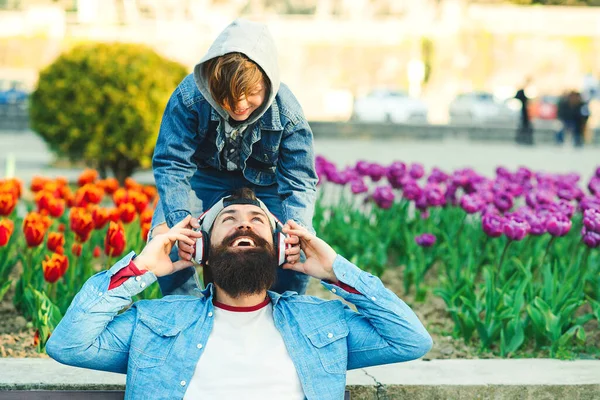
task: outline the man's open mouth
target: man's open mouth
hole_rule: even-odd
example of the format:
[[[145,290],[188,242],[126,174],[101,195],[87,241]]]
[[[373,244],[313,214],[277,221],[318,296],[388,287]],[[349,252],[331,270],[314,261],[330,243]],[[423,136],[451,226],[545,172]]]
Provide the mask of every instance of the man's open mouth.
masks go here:
[[[257,247],[256,246],[254,240],[248,237],[240,237],[236,239],[235,239],[231,245],[231,247],[242,248],[246,247],[251,248]]]

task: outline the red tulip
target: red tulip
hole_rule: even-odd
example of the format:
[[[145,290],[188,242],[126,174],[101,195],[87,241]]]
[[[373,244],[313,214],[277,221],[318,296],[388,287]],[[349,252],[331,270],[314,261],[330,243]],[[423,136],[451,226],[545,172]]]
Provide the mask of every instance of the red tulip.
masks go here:
[[[35,247],[42,243],[47,230],[52,223],[52,220],[48,217],[36,212],[32,212],[27,215],[23,223],[23,230],[27,243],[29,247]]]
[[[44,279],[50,283],[54,283],[63,276],[68,268],[68,258],[64,255],[53,253],[51,257],[46,256],[46,260],[42,262],[43,271]]]
[[[9,216],[13,211],[17,203],[17,199],[13,192],[7,192],[5,193],[0,193],[0,215],[5,216]]]
[[[105,241],[105,253],[107,256],[114,257],[121,255],[124,249],[126,242],[125,234],[123,226],[121,223],[110,222]]]
[[[113,194],[113,200],[115,204],[117,207],[124,203],[130,202],[129,201],[129,193],[126,189],[122,188],[118,188]]]
[[[87,212],[84,208],[75,207],[71,209],[70,216],[70,227],[72,231],[76,233],[77,239],[81,242],[86,242],[89,238],[91,233],[94,228],[94,222],[91,214]]]
[[[109,210],[109,220],[116,223],[120,221],[120,212],[118,208],[114,208]]]
[[[47,247],[50,251],[54,252],[61,253],[61,251],[57,251],[58,248],[62,248],[65,244],[65,239],[63,234],[58,232],[52,232],[48,234]]]
[[[75,195],[75,205],[78,207],[86,207],[90,204],[99,204],[102,200],[104,193],[103,189],[93,184],[86,184],[78,189]]]
[[[20,180],[16,178],[13,178],[5,180],[0,180],[0,193],[12,193],[16,199],[20,199],[22,192],[22,184]]]
[[[81,174],[78,179],[78,186],[84,186],[84,185],[93,183],[97,180],[98,176],[98,172],[96,170],[90,169],[85,169]]]
[[[61,198],[57,198],[55,194],[44,189],[36,193],[35,200],[38,207],[38,211],[41,213],[49,214],[53,217],[58,218],[62,216],[65,210],[66,206],[65,200]]]
[[[44,185],[49,182],[50,182],[50,179],[43,177],[36,176],[32,178],[32,179],[30,188],[32,192],[37,192],[43,189]]]
[[[151,223],[148,222],[141,225],[141,236],[143,240],[147,241],[149,232],[151,228]]]
[[[0,247],[6,246],[8,243],[11,237],[14,230],[14,225],[13,221],[6,219],[0,219]]]
[[[124,223],[130,223],[135,219],[136,215],[136,209],[134,205],[130,203],[123,203],[118,207],[120,218],[120,220]]]
[[[62,223],[61,222],[58,226],[58,231],[60,232],[64,232],[65,230],[65,225]]]
[[[112,194],[119,188],[119,184],[117,180],[114,178],[106,178],[108,179],[98,181],[97,184],[100,187],[108,194]]]
[[[126,189],[137,191],[141,191],[142,189],[142,185],[137,182],[132,178],[131,179],[130,177],[125,179],[125,185]]]
[[[147,209],[140,214],[140,224],[142,225],[146,223],[151,223],[153,215],[153,210]]]
[[[92,210],[92,218],[94,222],[95,229],[98,230],[102,229],[108,223],[110,216],[110,212],[108,209],[96,206]]]
[[[78,257],[81,255],[82,251],[82,244],[76,242],[72,244],[71,250],[72,254]]]
[[[137,213],[141,214],[147,207],[149,203],[148,195],[147,197],[143,192],[131,192],[130,197],[131,203],[135,206]]]
[[[100,257],[101,253],[101,250],[99,246],[96,246],[93,251],[93,257],[96,258]]]
[[[153,186],[149,186],[149,185],[143,187],[142,192],[148,197],[149,201],[152,201],[157,194],[157,191],[155,187]]]

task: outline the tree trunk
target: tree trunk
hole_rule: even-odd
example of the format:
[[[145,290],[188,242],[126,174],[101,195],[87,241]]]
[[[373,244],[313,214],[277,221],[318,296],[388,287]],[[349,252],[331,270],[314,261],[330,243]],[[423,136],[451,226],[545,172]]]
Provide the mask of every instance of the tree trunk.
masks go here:
[[[111,168],[113,173],[115,177],[118,181],[121,186],[124,186],[125,182],[125,179],[133,175],[134,172],[137,167],[137,163],[130,160],[124,159],[115,162],[111,164]]]

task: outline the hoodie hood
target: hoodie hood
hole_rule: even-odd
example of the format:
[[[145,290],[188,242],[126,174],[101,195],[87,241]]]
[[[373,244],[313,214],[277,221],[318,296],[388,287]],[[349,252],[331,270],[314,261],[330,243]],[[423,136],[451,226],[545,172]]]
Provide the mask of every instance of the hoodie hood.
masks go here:
[[[245,55],[261,67],[269,79],[271,87],[265,102],[261,107],[253,112],[247,120],[242,122],[243,125],[248,125],[257,121],[271,105],[277,95],[280,85],[279,69],[277,62],[277,51],[274,40],[266,25],[241,19],[237,19],[225,28],[219,35],[213,43],[206,54],[194,68],[194,77],[196,85],[204,97],[225,121],[229,121],[229,115],[213,98],[206,80],[202,73],[202,65],[209,60],[233,52],[238,52]]]

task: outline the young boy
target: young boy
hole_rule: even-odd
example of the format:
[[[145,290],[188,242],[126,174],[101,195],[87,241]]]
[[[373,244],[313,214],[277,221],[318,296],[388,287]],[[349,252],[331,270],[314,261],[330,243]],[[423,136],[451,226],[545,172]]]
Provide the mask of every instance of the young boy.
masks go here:
[[[164,114],[153,158],[153,169],[160,200],[153,217],[151,235],[162,233],[188,216],[198,217],[221,198],[238,188],[250,186],[280,221],[294,220],[313,232],[312,226],[317,180],[314,162],[313,135],[298,102],[288,87],[280,83],[275,42],[264,24],[237,19],[219,35],[206,54],[172,94]],[[163,295],[188,293],[197,287],[194,268],[190,267],[173,275],[160,278],[159,282]],[[281,293],[289,289],[304,294],[309,277],[290,270],[280,270],[273,290]],[[171,256],[189,260],[194,249],[181,242],[177,255],[174,251]],[[300,250],[297,245],[287,250],[289,263],[299,260]],[[196,219],[192,217],[191,228],[199,228]]]

